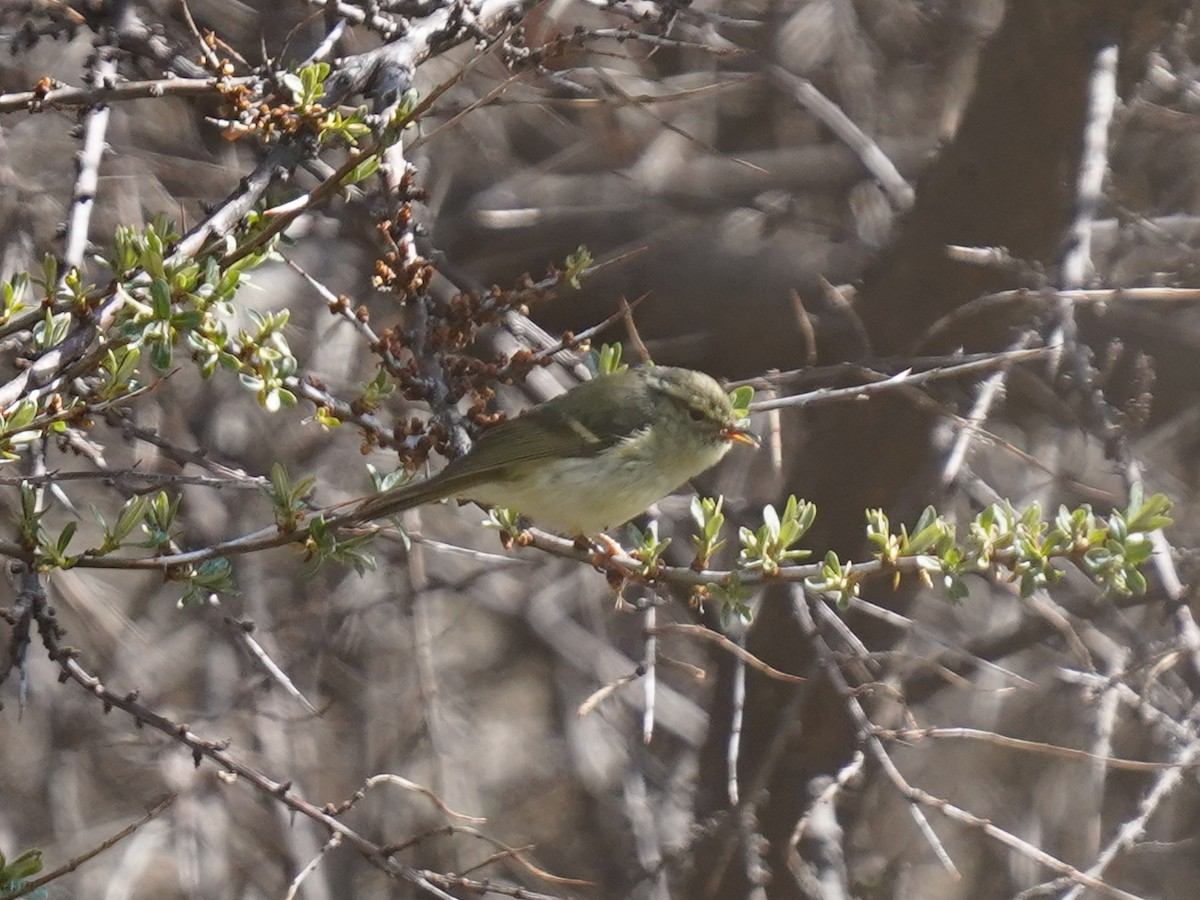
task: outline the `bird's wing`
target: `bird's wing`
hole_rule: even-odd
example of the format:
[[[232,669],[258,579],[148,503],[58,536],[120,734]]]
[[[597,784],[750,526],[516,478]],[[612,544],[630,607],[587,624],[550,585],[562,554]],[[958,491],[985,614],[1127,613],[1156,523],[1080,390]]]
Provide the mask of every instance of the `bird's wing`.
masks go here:
[[[569,405],[563,402],[564,394],[533,408],[518,419],[507,421],[485,432],[467,454],[453,461],[432,478],[407,484],[367,500],[353,514],[355,519],[368,520],[444,498],[466,494],[474,487],[487,482],[512,465],[551,459],[591,456],[634,436],[650,424],[645,413],[646,403],[635,380],[627,372],[602,377],[578,385],[570,392],[573,400]],[[603,399],[588,395],[603,393]]]
[[[571,403],[565,403],[562,395],[533,408],[517,419],[506,422],[484,433],[468,454],[452,462],[444,471],[445,476],[492,473],[512,464],[550,459],[591,456],[632,437],[650,424],[645,412],[646,399],[634,396],[638,386],[623,373],[601,377],[577,386],[570,392]]]

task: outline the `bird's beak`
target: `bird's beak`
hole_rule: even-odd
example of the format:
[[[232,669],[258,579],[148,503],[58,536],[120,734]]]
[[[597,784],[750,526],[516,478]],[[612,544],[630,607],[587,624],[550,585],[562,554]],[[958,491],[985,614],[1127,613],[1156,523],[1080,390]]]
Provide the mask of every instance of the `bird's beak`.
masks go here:
[[[758,436],[751,431],[735,426],[728,426],[721,431],[721,437],[732,442],[740,443],[757,448],[760,444],[760,440]]]

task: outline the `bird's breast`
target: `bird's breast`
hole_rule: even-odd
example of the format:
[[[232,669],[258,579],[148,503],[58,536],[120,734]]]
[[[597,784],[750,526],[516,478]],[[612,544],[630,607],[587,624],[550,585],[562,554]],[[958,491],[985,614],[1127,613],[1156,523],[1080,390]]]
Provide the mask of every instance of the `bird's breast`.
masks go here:
[[[510,473],[510,477],[473,488],[467,492],[467,498],[486,504],[513,508],[540,526],[571,535],[595,534],[628,521],[696,475],[718,462],[728,449],[728,443],[697,445],[678,448],[671,458],[664,458],[662,450],[635,439],[608,450],[595,457],[576,457],[525,463]]]

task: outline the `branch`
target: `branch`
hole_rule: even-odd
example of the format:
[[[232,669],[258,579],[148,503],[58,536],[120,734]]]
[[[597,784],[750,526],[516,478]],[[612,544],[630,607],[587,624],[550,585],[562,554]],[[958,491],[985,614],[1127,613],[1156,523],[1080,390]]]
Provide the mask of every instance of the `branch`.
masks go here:
[[[392,877],[397,878],[440,900],[455,900],[446,890],[468,887],[481,892],[489,890],[535,900],[561,900],[555,897],[518,888],[478,882],[405,865],[394,860],[386,848],[364,837],[293,790],[291,781],[277,781],[243,762],[228,751],[229,741],[212,741],[200,737],[186,724],[175,722],[157,713],[140,702],[136,691],[121,695],[111,690],[98,678],[82,667],[74,650],[60,646],[58,626],[52,616],[45,612],[44,592],[38,576],[26,566],[20,574],[22,590],[43,600],[39,617],[39,629],[51,660],[60,666],[60,680],[74,682],[100,701],[106,710],[117,708],[129,715],[141,726],[151,727],[188,748],[197,767],[203,759],[208,759],[222,769],[249,783],[255,790],[319,824],[332,835],[337,834],[354,847],[374,866]]]

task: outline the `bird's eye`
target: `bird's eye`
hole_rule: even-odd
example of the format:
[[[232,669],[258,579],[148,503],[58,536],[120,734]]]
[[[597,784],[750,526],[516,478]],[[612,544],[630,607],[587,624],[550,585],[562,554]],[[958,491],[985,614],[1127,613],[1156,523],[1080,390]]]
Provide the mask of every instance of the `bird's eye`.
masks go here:
[[[703,410],[694,407],[689,409],[689,416],[692,421],[698,422],[704,420],[707,416]]]

